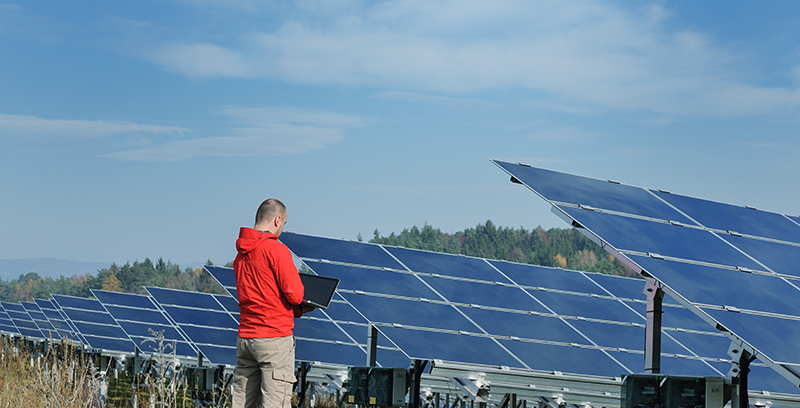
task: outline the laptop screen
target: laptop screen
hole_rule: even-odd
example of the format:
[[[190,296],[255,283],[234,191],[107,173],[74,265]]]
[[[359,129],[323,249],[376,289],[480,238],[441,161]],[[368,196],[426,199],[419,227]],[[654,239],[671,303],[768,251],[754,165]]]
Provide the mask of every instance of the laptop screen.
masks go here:
[[[300,277],[304,287],[304,298],[303,302],[308,303],[316,307],[323,309],[327,308],[339,283],[339,279],[315,275],[305,274],[300,273]]]

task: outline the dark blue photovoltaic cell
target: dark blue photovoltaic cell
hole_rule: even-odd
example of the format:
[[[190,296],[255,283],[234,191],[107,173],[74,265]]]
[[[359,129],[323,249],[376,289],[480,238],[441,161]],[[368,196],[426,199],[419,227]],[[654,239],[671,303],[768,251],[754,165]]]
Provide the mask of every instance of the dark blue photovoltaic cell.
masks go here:
[[[238,301],[238,293],[236,289],[228,287],[229,288],[225,288],[228,292],[233,298],[237,299],[237,303]]]
[[[205,345],[199,346],[202,352],[205,359],[206,359],[215,365],[222,365],[235,366],[237,361],[235,341],[233,347],[225,347],[209,345]]]
[[[599,284],[609,292],[618,298],[633,299],[642,301],[646,301],[646,297],[644,291],[646,281],[642,279],[591,273],[587,273],[588,278]],[[679,304],[677,301],[666,295],[663,299],[663,304]]]
[[[561,208],[580,223],[617,249],[649,253],[655,253],[665,256],[724,265],[745,267],[757,270],[763,269],[757,264],[710,232],[693,228],[682,227],[664,223],[648,221],[592,211],[573,208]]]
[[[352,344],[347,344],[341,345],[297,338],[296,343],[295,358],[299,361],[307,361],[312,362],[317,361],[335,364],[339,364],[351,366],[364,366],[366,362],[366,352],[357,346]]]
[[[377,364],[383,367],[409,367],[412,361],[400,351],[380,349],[378,349],[377,354]]]
[[[169,322],[160,310],[137,309],[110,305],[104,305],[106,309],[116,321],[125,321],[148,322],[164,325],[169,325]]]
[[[428,288],[419,278],[412,274],[339,265],[318,262],[306,261],[306,265],[319,275],[341,279],[337,289],[344,290],[356,290],[400,296],[431,299],[438,299],[435,293]]]
[[[691,330],[710,332],[715,332],[714,327],[710,325],[699,317],[693,312],[685,307],[664,305],[662,316],[662,327],[677,328],[681,328]],[[646,304],[637,304],[639,307],[632,305],[642,316],[646,316]]]
[[[619,376],[627,373],[624,367],[614,361],[600,350],[587,348],[564,346],[512,340],[500,340],[501,344],[524,361],[530,368],[538,370],[548,370],[567,372],[576,372],[584,374],[603,376]]]
[[[200,327],[196,326],[182,325],[181,327],[184,331],[200,350],[203,351],[205,345],[224,346],[236,347],[238,334],[237,330],[227,330],[218,328]]]
[[[605,347],[622,348],[629,350],[644,350],[645,328],[641,327],[623,324],[615,324],[598,322],[585,320],[569,319],[568,323],[595,342],[599,346]],[[581,337],[580,341],[573,341],[582,344],[591,344]],[[666,340],[663,336],[661,340]]]
[[[214,295],[215,298],[227,311],[238,315],[240,311],[238,300],[231,296]]]
[[[493,268],[483,259],[447,254],[438,253],[387,246],[386,250],[390,252],[407,267],[414,272],[429,273],[472,279],[483,280],[493,282],[495,281],[507,283],[512,283]]]
[[[796,386],[787,380],[771,368],[752,365],[750,367],[750,373],[748,377],[748,388],[751,390],[766,390],[772,392],[780,392],[792,394],[797,394],[798,390]],[[728,367],[721,367],[726,370],[730,368],[728,364]],[[723,374],[728,371],[720,370]]]
[[[581,295],[575,295],[541,291],[531,292],[539,300],[556,313],[565,316],[579,316],[589,318],[621,322],[641,322],[641,317],[627,307],[622,302],[612,299],[598,298]]]
[[[800,316],[800,305],[797,301],[800,296],[800,291],[781,278],[777,277],[726,269],[632,255],[627,255],[631,260],[676,291],[690,300],[704,304],[732,306],[737,308]],[[720,290],[720,282],[725,282],[724,290]]]
[[[492,335],[501,336],[512,336],[527,339],[532,339],[568,343],[576,343],[589,344],[586,340],[559,318],[526,314],[461,307],[459,309],[482,328]]]
[[[60,309],[70,308],[75,309],[88,310],[106,313],[100,302],[94,299],[83,298],[61,295],[53,295],[53,299],[57,304]]]
[[[441,278],[422,277],[427,282],[448,301],[467,304],[478,304],[476,305],[548,313],[547,309],[520,288],[497,285],[490,283],[481,283]]]
[[[238,322],[226,312],[218,311],[188,309],[180,307],[168,306],[162,306],[167,314],[180,325],[187,324],[192,325],[220,327],[238,329]]]
[[[552,268],[499,261],[490,260],[489,262],[505,274],[518,285],[538,287],[591,294],[608,295],[599,286],[588,279],[581,272]]]
[[[337,341],[347,343],[352,343],[353,341],[339,328],[332,322],[307,319],[295,319],[295,323],[294,336],[312,339],[332,341]],[[366,329],[364,329],[364,335],[362,340],[366,340]]]
[[[160,305],[179,305],[185,307],[189,307],[201,309],[224,311],[224,308],[211,295],[197,292],[191,292],[171,289],[167,289],[151,287],[145,288]]]
[[[85,336],[89,335],[113,338],[117,339],[128,340],[127,334],[117,325],[109,325],[78,321],[73,321],[77,329]],[[128,350],[129,348],[124,349]]]
[[[501,365],[519,368],[524,368],[517,360],[490,338],[428,331],[411,330],[405,328],[381,327],[381,331],[394,341],[398,346],[413,358],[428,359],[441,359],[447,361],[455,361],[469,363],[491,365]]]
[[[320,259],[368,266],[385,267],[396,269],[403,269],[401,265],[388,254],[378,245],[304,235],[288,232],[283,232],[279,239],[297,256],[303,258]]]
[[[100,290],[92,290],[92,293],[107,309],[108,305],[125,306],[137,309],[158,310],[157,306],[155,305],[150,297],[142,295],[115,292]]]
[[[84,337],[89,344],[93,349],[124,353],[133,355],[135,352],[135,345],[130,339],[121,339],[101,337],[90,335],[84,335]]]
[[[700,308],[728,329],[757,349],[770,351],[769,358],[778,363],[795,363],[800,355],[800,342],[786,340],[800,338],[800,321],[767,316],[733,312],[708,308]]]
[[[690,349],[699,356],[703,357],[720,358],[730,359],[730,357],[727,353],[731,342],[727,337],[720,335],[702,334],[687,332],[680,332],[671,330],[665,332]],[[662,348],[662,352],[669,353],[670,351]],[[685,352],[675,351],[675,353],[688,354]],[[662,339],[666,337],[662,335]]]
[[[770,268],[773,272],[800,278],[800,268],[797,267],[800,263],[800,247],[748,238],[729,235],[724,235],[724,239]],[[752,269],[763,270],[762,267]]]
[[[227,268],[205,265],[203,267],[224,287],[236,287],[236,279],[234,271],[232,268]]]
[[[405,325],[454,330],[461,330],[474,332],[478,329],[455,310],[456,309],[449,305],[378,297],[363,295],[347,295],[346,298],[372,322],[387,323],[396,323]]]
[[[79,309],[72,309],[67,307],[63,307],[64,311],[73,323],[82,322],[89,322],[97,324],[102,324],[112,326],[116,326],[117,324],[115,320],[105,310],[101,312],[81,310]]]
[[[358,344],[366,345],[368,341],[368,334],[370,326],[367,324],[358,324],[340,322],[336,323]],[[379,332],[378,339],[378,346],[386,348],[396,349],[396,346],[387,338]]]
[[[800,226],[794,223],[784,216],[780,214],[758,210],[674,194],[652,191],[657,195],[694,219],[707,228],[717,229],[725,231],[733,231],[744,234],[792,242],[800,244]]]
[[[354,309],[348,303],[332,301],[328,308],[324,312],[326,314],[333,320],[348,321],[359,323],[366,323],[367,321]],[[323,317],[323,312],[317,309],[311,313],[310,316]]]
[[[548,200],[574,204],[585,205],[597,208],[617,211],[641,216],[691,223],[688,219],[652,195],[645,189],[578,176],[494,160],[496,164],[521,181]]]

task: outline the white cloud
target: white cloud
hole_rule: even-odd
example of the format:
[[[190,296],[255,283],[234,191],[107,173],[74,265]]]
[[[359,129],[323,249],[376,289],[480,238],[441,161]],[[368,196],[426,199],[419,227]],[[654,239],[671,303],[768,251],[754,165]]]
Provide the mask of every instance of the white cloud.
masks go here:
[[[589,0],[577,2],[508,0],[495,2],[447,0],[437,1],[330,2],[324,9],[301,2],[291,20],[286,20],[273,30],[239,35],[234,46],[197,42],[165,44],[153,58],[168,69],[196,77],[215,76],[276,79],[300,83],[366,85],[418,92],[465,93],[488,90],[523,89],[557,103],[585,104],[620,110],[648,110],[664,114],[720,116],[754,114],[794,109],[800,104],[800,93],[796,89],[770,88],[748,83],[739,65],[745,57],[736,55],[704,34],[672,27],[669,13],[662,7],[633,5],[631,9],[622,9],[620,4]]]
[[[141,124],[125,121],[101,120],[70,120],[48,119],[32,116],[0,114],[0,140],[22,140],[29,141],[33,140],[58,141],[105,139],[118,135],[143,134],[168,134],[181,135],[189,131],[189,129],[171,126]]]
[[[354,116],[287,107],[267,108],[227,107],[219,112],[230,117],[236,126],[228,131],[229,135],[170,141],[145,148],[125,150],[103,156],[122,161],[178,161],[201,157],[272,156],[300,154],[326,147],[341,140],[344,134],[344,128],[360,125],[364,120]]]

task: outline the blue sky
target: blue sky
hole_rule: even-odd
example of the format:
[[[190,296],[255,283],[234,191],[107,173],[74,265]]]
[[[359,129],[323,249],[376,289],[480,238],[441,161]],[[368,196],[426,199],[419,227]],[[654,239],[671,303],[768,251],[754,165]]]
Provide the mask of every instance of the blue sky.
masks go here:
[[[81,261],[130,261],[162,257],[179,263],[232,261],[239,226],[252,226],[254,211],[264,198],[280,197],[290,208],[287,230],[330,237],[370,239],[375,228],[384,234],[426,223],[450,233],[487,221],[511,227],[566,227],[540,198],[509,180],[489,159],[517,161],[556,170],[797,215],[800,211],[800,115],[800,4],[790,1],[755,2],[453,1],[367,1],[281,2],[249,0],[27,1],[0,4],[0,259],[52,257]]]

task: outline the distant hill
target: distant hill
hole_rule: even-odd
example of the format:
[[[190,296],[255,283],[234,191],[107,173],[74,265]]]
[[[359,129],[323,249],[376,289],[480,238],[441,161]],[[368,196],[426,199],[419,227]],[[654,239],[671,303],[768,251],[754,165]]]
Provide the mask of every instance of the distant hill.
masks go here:
[[[112,262],[89,262],[73,261],[54,258],[30,258],[28,259],[14,259],[0,260],[0,279],[6,281],[17,278],[21,275],[33,272],[44,278],[48,277],[56,279],[60,276],[69,277],[78,274],[80,275],[88,273],[95,274],[101,269],[110,267]]]

